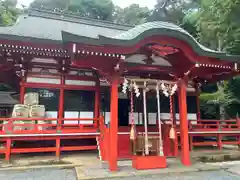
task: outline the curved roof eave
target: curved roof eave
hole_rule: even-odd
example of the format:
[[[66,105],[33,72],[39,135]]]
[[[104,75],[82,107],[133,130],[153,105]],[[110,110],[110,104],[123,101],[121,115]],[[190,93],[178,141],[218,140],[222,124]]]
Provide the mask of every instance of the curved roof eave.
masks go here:
[[[41,38],[30,37],[17,35],[5,34],[0,34],[0,39],[4,40],[17,41],[25,42],[30,43],[40,43],[47,44],[51,43],[49,44],[54,44],[61,45],[62,43],[62,41],[56,40],[47,39]]]
[[[136,44],[140,41],[148,37],[156,35],[162,36],[166,36],[174,38],[185,42],[191,46],[192,48],[198,55],[216,58],[223,60],[235,61],[240,61],[240,55],[230,55],[226,53],[222,52],[218,52],[205,47],[196,41],[194,37],[191,36],[188,32],[176,25],[170,23],[160,22],[150,22],[135,27],[126,32],[114,37],[98,36],[98,38],[89,38],[62,31],[62,36],[63,42],[68,42],[81,43],[91,45],[100,45],[98,46],[104,45],[127,46],[132,46]]]

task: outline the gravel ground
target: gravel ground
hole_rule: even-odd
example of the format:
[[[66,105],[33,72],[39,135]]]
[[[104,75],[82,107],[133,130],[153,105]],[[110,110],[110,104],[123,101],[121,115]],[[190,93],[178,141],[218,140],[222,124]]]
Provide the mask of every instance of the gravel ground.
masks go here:
[[[75,180],[77,179],[75,169],[73,168],[69,169],[51,168],[45,168],[43,169],[33,169],[17,171],[0,171],[0,180]]]
[[[113,179],[116,180],[155,180],[240,180],[240,176],[235,175],[222,170],[223,171],[214,171],[196,172],[179,174],[163,175],[152,175],[137,177],[119,178]]]

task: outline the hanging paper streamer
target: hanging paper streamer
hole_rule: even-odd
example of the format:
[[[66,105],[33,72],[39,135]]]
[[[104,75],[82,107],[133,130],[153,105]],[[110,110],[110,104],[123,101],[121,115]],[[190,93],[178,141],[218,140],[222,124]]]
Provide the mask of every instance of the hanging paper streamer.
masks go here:
[[[127,91],[127,88],[130,92],[131,104],[131,110],[130,114],[131,122],[130,139],[134,141],[136,140],[137,136],[136,130],[134,122],[134,112],[133,95],[133,89],[137,98],[138,96],[139,98],[140,94],[139,89],[136,83],[137,82],[134,82],[130,80],[130,84],[129,82],[125,77],[124,80],[122,90],[122,91],[125,95]]]
[[[145,155],[149,155],[148,138],[147,120],[146,101],[146,94],[152,87],[151,83],[156,83],[156,86],[153,88],[156,88],[157,94],[158,109],[159,125],[159,137],[160,141],[159,146],[159,155],[164,156],[162,144],[161,130],[160,109],[160,97],[159,92],[161,89],[163,93],[166,97],[170,97],[170,107],[171,115],[170,119],[172,123],[171,129],[170,130],[169,135],[171,139],[175,139],[176,137],[175,129],[174,129],[172,109],[173,109],[172,100],[171,98],[174,94],[178,88],[176,83],[172,82],[155,80],[151,79],[144,80],[142,79],[130,79],[124,78],[123,86],[122,88],[122,92],[125,93],[127,92],[127,88],[131,93],[131,115],[130,113],[131,123],[130,138],[132,141],[137,139],[137,135],[134,122],[134,118],[133,99],[133,93],[135,93],[136,97],[140,97],[139,86],[138,88],[137,82],[144,82],[144,85],[138,85],[143,88],[143,94],[144,124],[144,128],[145,134],[144,132],[145,146]],[[150,85],[146,85],[149,81]]]
[[[170,98],[170,114],[171,128],[169,134],[170,139],[175,139],[176,137],[175,128],[174,130],[173,115],[173,104],[172,97],[176,91],[177,89],[177,84],[174,84],[173,86],[170,84],[166,84],[166,86],[163,82],[161,85],[161,90],[162,88],[163,93],[165,96]]]
[[[125,95],[128,87],[128,81],[129,80],[125,79],[124,80],[122,91]]]

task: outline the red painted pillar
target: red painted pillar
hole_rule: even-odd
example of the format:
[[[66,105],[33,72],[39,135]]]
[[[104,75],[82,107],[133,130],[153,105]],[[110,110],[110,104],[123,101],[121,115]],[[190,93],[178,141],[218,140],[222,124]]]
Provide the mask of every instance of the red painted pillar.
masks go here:
[[[24,79],[22,78],[20,85],[20,103],[23,104],[24,104],[24,100],[25,90],[24,83]]]
[[[196,96],[197,110],[197,122],[201,119],[200,108],[200,99],[199,98],[200,94],[199,89],[199,87],[196,83],[195,87],[196,91]]]
[[[115,74],[112,78],[111,85],[111,94],[110,119],[110,130],[109,149],[109,157],[108,159],[109,163],[109,167],[110,171],[116,171],[117,169],[117,161],[118,151],[117,153],[118,145],[118,122],[118,89],[119,77],[116,75]]]
[[[94,114],[95,118],[99,118],[100,114],[100,81],[99,78],[96,82],[97,91],[96,89],[95,94],[95,101]],[[94,122],[95,127],[97,127],[97,121]]]
[[[236,120],[237,121],[238,129],[240,129],[240,120],[238,116]],[[238,142],[240,143],[240,133],[238,137]],[[239,150],[240,149],[240,145],[239,143],[238,146]]]
[[[58,118],[57,123],[57,131],[60,132],[62,127],[62,119],[64,116],[64,89],[61,86],[60,90],[59,101]],[[59,136],[57,137],[56,138],[56,158],[59,159],[60,159],[60,154],[61,154],[60,150],[61,146],[61,141]],[[65,83],[65,78],[62,74],[61,79],[61,85],[64,85]]]
[[[181,146],[181,160],[182,164],[186,166],[190,166],[191,165],[190,158],[189,144],[188,127],[187,110],[186,93],[186,82],[183,78],[179,83],[179,104],[180,122],[180,128]]]
[[[218,134],[217,137],[217,143],[219,150],[222,150],[222,134]]]
[[[62,119],[64,116],[64,90],[61,86],[60,91],[59,102],[58,117],[58,123],[57,121],[58,125],[58,130],[61,130],[62,120]],[[64,85],[65,83],[65,77],[63,76],[61,76],[61,85]]]
[[[11,140],[12,139],[8,138],[6,140],[5,154],[5,160],[6,162],[10,162],[11,150]]]

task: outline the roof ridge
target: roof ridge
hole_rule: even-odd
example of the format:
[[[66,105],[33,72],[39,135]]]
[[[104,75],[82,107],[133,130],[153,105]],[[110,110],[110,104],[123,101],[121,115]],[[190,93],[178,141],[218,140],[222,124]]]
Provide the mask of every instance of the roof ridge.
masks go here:
[[[134,27],[134,26],[126,24],[120,24],[108,21],[101,20],[88,18],[84,17],[77,16],[77,15],[72,13],[56,12],[51,11],[42,9],[38,9],[30,8],[27,13],[29,15],[27,16],[32,16],[46,18],[64,21],[76,23],[92,25],[109,28],[123,30],[127,30]]]

